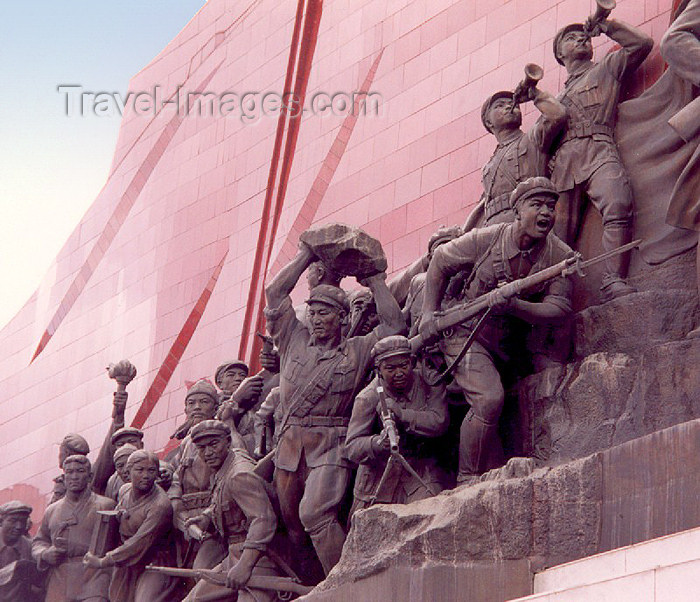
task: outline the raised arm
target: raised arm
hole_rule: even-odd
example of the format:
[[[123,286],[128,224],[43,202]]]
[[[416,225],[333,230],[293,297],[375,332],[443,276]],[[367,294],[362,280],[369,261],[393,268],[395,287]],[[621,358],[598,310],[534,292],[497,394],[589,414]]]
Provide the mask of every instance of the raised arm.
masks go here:
[[[281,269],[265,289],[268,308],[277,308],[280,304],[292,292],[303,272],[317,259],[309,247],[302,243],[297,254],[291,262]]]
[[[93,467],[93,475],[92,488],[98,494],[103,495],[105,491],[109,477],[114,473],[115,469],[113,461],[114,447],[111,442],[112,435],[119,429],[125,427],[125,411],[128,395],[127,391],[117,391],[114,393],[112,417],[112,421]]]
[[[533,101],[535,106],[541,114],[541,116],[530,131],[531,138],[542,152],[547,153],[553,140],[562,129],[566,123],[567,119],[567,112],[566,107],[549,92],[537,88],[533,88]]]
[[[607,19],[600,24],[600,30],[622,47],[617,53],[626,59],[620,76],[624,76],[638,68],[646,58],[653,48],[653,39],[641,30],[621,21],[613,19]]]
[[[377,314],[380,320],[380,325],[376,327],[375,332],[381,338],[395,334],[401,334],[405,332],[406,326],[401,310],[396,300],[387,286],[386,281],[386,273],[381,273],[364,279],[361,283],[367,286],[372,292],[377,310]]]

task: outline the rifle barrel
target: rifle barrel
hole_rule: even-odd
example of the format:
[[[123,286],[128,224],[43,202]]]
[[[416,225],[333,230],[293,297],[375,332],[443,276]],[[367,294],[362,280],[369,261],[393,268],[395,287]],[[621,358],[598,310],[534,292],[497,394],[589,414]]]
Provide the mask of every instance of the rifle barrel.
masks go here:
[[[505,284],[501,290],[507,291],[507,296],[514,296],[558,276],[569,277],[576,273],[580,273],[582,269],[601,262],[609,258],[632,250],[641,244],[642,239],[638,239],[585,261],[580,260],[582,256],[578,253],[542,270]],[[473,300],[445,311],[434,319],[435,331],[440,332],[463,323],[475,316],[489,306],[488,295],[491,293],[486,293]],[[410,339],[411,347],[414,352],[421,348],[426,343],[424,335],[418,334]]]

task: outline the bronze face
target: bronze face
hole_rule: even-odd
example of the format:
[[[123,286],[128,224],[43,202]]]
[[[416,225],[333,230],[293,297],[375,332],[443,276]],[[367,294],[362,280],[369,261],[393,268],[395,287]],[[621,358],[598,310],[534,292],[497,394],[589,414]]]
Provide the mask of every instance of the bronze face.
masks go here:
[[[239,367],[233,366],[227,368],[220,378],[221,382],[221,390],[232,393],[235,392],[238,387],[246,377],[246,371]]]
[[[152,489],[158,476],[159,466],[148,459],[142,459],[134,463],[130,469],[129,476],[134,489],[142,493],[147,493]]]
[[[558,48],[560,58],[565,61],[568,59],[589,60],[593,58],[593,52],[591,38],[583,32],[574,30],[565,34],[559,43]]]
[[[88,465],[75,462],[68,462],[64,467],[64,481],[67,492],[68,491],[79,493],[85,490],[89,485],[92,476]]]
[[[211,396],[203,393],[194,393],[186,397],[185,404],[185,413],[188,418],[197,423],[203,420],[208,420],[213,418],[217,408],[217,404]],[[224,388],[222,390],[230,390]]]
[[[223,464],[228,454],[230,446],[230,438],[216,435],[211,435],[197,439],[196,443],[200,456],[209,467],[214,470],[218,470]]]
[[[401,394],[411,388],[412,382],[412,375],[413,361],[410,355],[396,355],[383,360],[379,364],[378,369],[382,378],[390,390]]]
[[[342,321],[341,314],[339,310],[324,303],[318,302],[313,302],[308,304],[307,312],[309,323],[309,329],[316,341],[323,343],[331,340],[340,334],[341,325]]]
[[[25,532],[27,528],[27,515],[17,513],[19,514],[10,514],[3,519],[0,526],[0,530],[3,540],[6,545],[12,545],[16,543]]]
[[[549,195],[532,195],[516,205],[517,212],[520,225],[524,233],[534,239],[540,239],[546,237],[554,225],[555,211],[557,200]]]

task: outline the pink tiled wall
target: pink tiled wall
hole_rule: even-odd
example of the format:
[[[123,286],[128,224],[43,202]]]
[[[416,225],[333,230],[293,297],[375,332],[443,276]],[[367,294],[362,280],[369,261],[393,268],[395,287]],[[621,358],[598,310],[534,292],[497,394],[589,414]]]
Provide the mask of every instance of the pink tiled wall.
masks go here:
[[[188,117],[178,119],[171,104],[154,116],[127,111],[123,120],[110,177],[30,301],[0,333],[0,501],[21,495],[41,510],[56,472],[57,442],[69,431],[81,431],[96,450],[101,442],[110,415],[112,384],[104,370],[108,363],[126,357],[138,366],[139,375],[129,388],[128,420],[132,420],[165,364],[167,383],[145,424],[147,447],[162,449],[181,416],[185,381],[212,375],[217,364],[238,352],[277,120],[268,116],[246,125],[236,117]],[[382,95],[381,115],[360,117],[348,137],[340,129],[346,116],[304,116],[270,265],[283,263],[296,236],[291,229],[303,207],[312,223],[338,221],[360,226],[382,241],[393,273],[404,267],[425,249],[430,234],[441,224],[461,223],[480,195],[480,169],[495,145],[480,123],[480,107],[485,96],[498,89],[511,89],[520,80],[525,62],[539,62],[547,71],[541,87],[557,92],[566,76],[552,56],[551,41],[558,27],[589,15],[593,0],[432,0],[426,3],[407,0],[341,0],[325,3],[308,93],[357,91],[382,50],[371,89]],[[149,90],[157,84],[166,99],[181,85],[215,92],[282,91],[295,11],[294,3],[210,0],[161,54],[131,80],[131,91]],[[619,0],[615,15],[643,28],[658,41],[667,27],[672,0]],[[316,209],[305,202],[335,143],[340,160]],[[655,53],[633,85],[637,90],[659,73],[660,61]],[[216,283],[195,329],[187,319],[213,279]],[[165,363],[176,341],[184,341],[178,362]],[[598,54],[611,49],[610,41],[596,39]],[[32,356],[47,331],[51,336],[32,363]],[[534,121],[533,107],[525,108],[526,126]],[[212,276],[227,252],[218,280]]]

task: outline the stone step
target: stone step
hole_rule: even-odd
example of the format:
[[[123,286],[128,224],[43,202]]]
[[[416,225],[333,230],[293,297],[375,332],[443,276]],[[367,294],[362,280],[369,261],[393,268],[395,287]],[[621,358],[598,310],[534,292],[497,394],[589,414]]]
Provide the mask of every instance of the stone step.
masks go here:
[[[700,593],[700,559],[689,562],[659,567],[645,571],[574,588],[552,592],[546,592],[513,600],[510,602],[697,602]]]
[[[628,546],[550,568],[534,575],[534,595],[516,599],[512,602],[627,602],[684,602],[698,599],[700,595],[700,528],[682,532]]]

